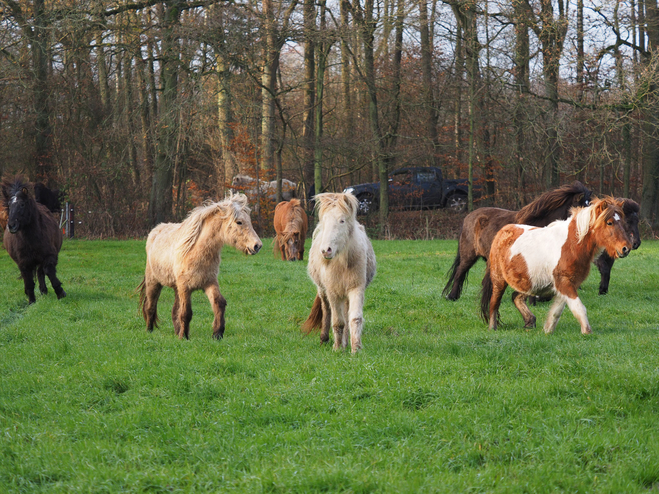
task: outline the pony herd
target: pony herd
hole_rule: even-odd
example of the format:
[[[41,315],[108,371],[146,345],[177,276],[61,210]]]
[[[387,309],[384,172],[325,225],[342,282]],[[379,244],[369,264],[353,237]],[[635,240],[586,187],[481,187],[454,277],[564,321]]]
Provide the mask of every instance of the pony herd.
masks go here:
[[[590,191],[579,182],[543,194],[519,212],[495,208],[480,208],[465,217],[456,256],[443,293],[449,301],[459,299],[469,270],[480,257],[487,261],[481,294],[481,313],[492,331],[498,327],[500,301],[507,286],[513,287],[512,301],[522,315],[526,327],[534,327],[536,319],[526,304],[527,297],[555,298],[544,325],[545,332],[552,333],[566,304],[580,323],[583,334],[592,332],[577,290],[587,276],[594,259],[601,273],[600,294],[607,293],[613,260],[625,257],[640,245],[638,204],[629,199],[593,198]],[[172,310],[173,325],[178,338],[187,338],[192,317],[191,292],[201,289],[206,293],[214,312],[213,337],[219,339],[224,335],[226,301],[219,289],[218,276],[222,246],[228,244],[249,255],[257,254],[263,245],[252,226],[247,196],[238,192],[217,203],[210,201],[193,210],[182,223],[162,223],[151,230],[146,243],[147,260],[144,278],[139,286],[141,311],[149,332],[158,325],[157,304],[163,286],[171,287],[176,295]],[[317,289],[311,312],[301,329],[308,332],[319,328],[321,342],[327,342],[332,328],[335,349],[346,348],[349,340],[353,354],[362,347],[364,293],[376,274],[375,252],[363,226],[357,222],[358,202],[354,195],[343,193],[323,193],[314,196],[318,217],[309,252],[307,271]],[[37,203],[25,182],[18,178],[2,185],[3,204],[8,216],[3,245],[20,269],[29,303],[34,303],[34,278],[36,273],[41,293],[46,293],[45,276],[49,278],[59,299],[66,295],[56,274],[57,257],[62,243],[62,235],[55,219],[45,206]],[[278,204],[275,210],[273,252],[283,260],[303,260],[308,218],[299,201],[292,199]]]

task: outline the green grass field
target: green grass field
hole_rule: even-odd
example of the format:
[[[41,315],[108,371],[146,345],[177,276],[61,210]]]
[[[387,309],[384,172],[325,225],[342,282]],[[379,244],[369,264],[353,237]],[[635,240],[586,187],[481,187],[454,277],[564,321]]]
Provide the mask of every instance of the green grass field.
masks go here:
[[[144,241],[65,241],[58,270],[68,296],[59,302],[52,291],[28,308],[18,270],[3,249],[0,256],[0,492],[354,492],[646,492],[659,490],[659,307],[655,301],[659,285],[659,242],[649,241],[615,265],[609,295],[597,296],[598,274],[595,270],[580,291],[595,334],[582,337],[577,322],[567,308],[553,336],[538,330],[526,330],[507,293],[503,301],[501,330],[491,333],[478,315],[482,261],[473,270],[463,299],[452,304],[440,296],[455,251],[456,241],[375,241],[379,274],[366,292],[364,350],[356,356],[320,345],[316,334],[303,338],[298,329],[310,309],[316,290],[306,274],[306,263],[286,263],[273,259],[268,239],[261,254],[249,258],[228,247],[224,250],[219,285],[228,302],[224,340],[211,339],[212,311],[202,292],[195,293],[190,341],[175,338],[171,321],[172,290],[164,289],[160,304],[161,327],[148,335],[137,310],[138,298],[134,290],[142,278],[145,262]],[[534,308],[541,328],[549,304]]]

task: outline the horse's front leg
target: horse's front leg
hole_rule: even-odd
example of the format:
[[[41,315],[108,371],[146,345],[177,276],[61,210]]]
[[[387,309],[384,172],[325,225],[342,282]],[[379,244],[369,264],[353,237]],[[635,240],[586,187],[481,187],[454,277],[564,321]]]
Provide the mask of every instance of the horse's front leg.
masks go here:
[[[331,324],[334,336],[334,342],[333,349],[338,350],[343,346],[343,335],[345,328],[345,301],[337,297],[328,296],[331,314]]]
[[[567,304],[576,319],[580,322],[582,334],[591,334],[592,330],[587,317],[587,312],[585,307],[578,296],[573,298],[567,298]]]
[[[320,336],[321,344],[325,343],[329,341],[329,332],[332,325],[332,311],[330,306],[329,301],[324,293],[319,293],[321,301],[322,313],[322,321],[321,332]]]
[[[39,265],[37,269],[37,276],[39,287],[40,293],[45,296],[48,292],[47,286],[45,280],[45,275],[43,265]]]
[[[24,282],[24,291],[28,299],[28,303],[31,304],[35,303],[36,301],[34,290],[35,289],[34,276],[34,272],[32,268],[20,268],[21,276]]]
[[[214,313],[213,330],[213,339],[222,339],[225,329],[225,311],[227,303],[225,299],[221,294],[219,289],[219,285],[216,283],[205,288],[205,292],[210,302]]]
[[[601,276],[601,279],[599,287],[599,294],[602,295],[607,294],[610,281],[611,270],[614,263],[614,259],[609,256],[605,251],[595,260],[594,264],[597,266]]]
[[[359,288],[351,291],[348,295],[348,318],[350,330],[351,350],[353,354],[362,348],[361,336],[363,331],[363,320],[364,288]]]
[[[544,332],[548,334],[553,332],[560,318],[565,306],[566,302],[566,298],[564,295],[557,293],[555,297],[554,301],[547,315],[547,318],[544,325]]]
[[[43,267],[45,274],[49,279],[58,299],[66,298],[66,292],[63,290],[61,281],[57,278],[56,273],[56,259],[53,263],[53,261],[45,262]]]
[[[179,309],[177,314],[179,331],[178,335],[180,339],[189,339],[189,328],[193,313],[191,306],[191,292],[186,288],[179,288],[178,290],[179,302]]]

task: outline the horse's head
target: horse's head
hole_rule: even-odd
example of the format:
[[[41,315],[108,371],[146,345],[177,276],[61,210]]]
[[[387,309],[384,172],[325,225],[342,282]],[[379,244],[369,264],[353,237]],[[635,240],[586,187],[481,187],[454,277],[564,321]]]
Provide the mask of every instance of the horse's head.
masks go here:
[[[625,228],[632,242],[632,249],[635,250],[639,248],[641,243],[639,227],[639,217],[640,207],[638,203],[630,199],[617,199],[625,215]]]
[[[247,197],[243,194],[235,194],[224,200],[228,209],[228,213],[224,219],[223,226],[225,229],[225,239],[237,249],[251,255],[258,253],[262,246],[262,242],[253,228],[250,216],[250,210],[247,204]]]
[[[586,207],[590,205],[592,198],[592,191],[580,182],[576,180],[571,186],[567,186],[566,190],[573,191],[573,195],[571,207]]]
[[[31,195],[27,183],[24,183],[22,177],[17,177],[13,183],[5,182],[2,187],[3,200],[8,216],[8,220],[7,225],[10,233],[14,234],[23,229],[32,222],[36,209],[36,203],[34,199]]]
[[[299,248],[301,232],[293,231],[295,232],[284,232],[282,240],[282,248],[284,252],[285,258],[290,261],[295,261],[299,258],[300,246]]]
[[[358,200],[350,193],[323,193],[314,196],[319,213],[319,223],[314,235],[314,240],[320,247],[320,251],[325,259],[332,259],[339,253],[348,242],[356,225],[356,216],[358,208]]]
[[[602,199],[594,199],[591,206],[591,222],[594,239],[597,245],[605,249],[608,255],[613,259],[626,257],[632,249],[632,242],[626,230],[625,214],[619,202],[609,196]]]

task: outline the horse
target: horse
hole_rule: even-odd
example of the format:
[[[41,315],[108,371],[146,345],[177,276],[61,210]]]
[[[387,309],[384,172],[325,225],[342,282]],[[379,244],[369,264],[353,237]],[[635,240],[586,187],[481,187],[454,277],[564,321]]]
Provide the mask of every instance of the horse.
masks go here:
[[[299,260],[303,260],[305,243],[308,227],[308,220],[307,215],[297,198],[289,201],[285,201],[281,202],[276,206],[274,216],[274,226],[276,234],[273,244],[273,251],[275,255],[280,254],[282,259],[292,261]]]
[[[468,214],[463,221],[463,226],[460,235],[457,254],[448,274],[448,281],[443,290],[443,295],[449,300],[454,301],[460,298],[468,273],[472,266],[481,258],[487,261],[493,239],[499,230],[508,224],[524,224],[541,227],[547,226],[553,221],[566,219],[571,207],[588,206],[592,193],[580,182],[576,180],[573,184],[565,185],[553,190],[547,191],[519,211],[512,211],[500,208],[488,207],[480,208]]]
[[[40,293],[44,295],[48,292],[45,280],[47,275],[58,299],[64,298],[66,294],[62,287],[62,283],[57,277],[56,268],[58,261],[58,255],[62,245],[62,235],[57,222],[48,209],[44,206],[36,202],[29,189],[29,184],[20,176],[16,176],[13,182],[6,180],[2,186],[3,206],[7,214],[7,222],[4,234],[3,244],[9,255],[18,266],[24,283],[24,290],[30,304],[35,303],[35,272],[38,281]]]
[[[625,215],[625,228],[632,242],[632,250],[639,249],[641,242],[639,228],[639,214],[640,208],[639,204],[632,200],[624,198],[616,200],[622,203],[622,208]],[[593,263],[598,267],[601,277],[599,288],[599,295],[607,294],[610,281],[610,274],[615,260],[604,251]]]
[[[59,189],[51,189],[41,182],[36,182],[34,185],[35,197],[36,201],[44,205],[53,213],[60,213],[61,209],[62,209],[60,199],[61,195],[62,195]]]
[[[313,235],[309,254],[308,273],[317,288],[317,294],[314,300],[310,315],[301,328],[308,333],[314,329],[321,328],[320,340],[322,344],[329,340],[330,324],[334,335],[334,351],[347,346],[349,328],[352,354],[362,348],[361,337],[363,329],[363,309],[365,288],[372,282],[376,272],[376,260],[373,248],[364,228],[356,219],[359,203],[356,197],[348,193],[322,193],[314,196],[319,217],[319,221]]]
[[[163,285],[174,289],[175,299],[172,311],[172,319],[175,331],[179,338],[189,339],[189,326],[192,318],[191,292],[204,289],[214,311],[213,334],[214,339],[222,339],[225,328],[225,309],[227,304],[219,289],[218,277],[222,246],[226,243],[250,255],[256,255],[263,245],[252,226],[247,200],[243,193],[230,196],[219,202],[210,201],[192,210],[182,223],[161,223],[150,232],[146,245],[147,260],[144,278],[138,287],[140,294],[140,306],[149,333],[158,325],[157,304]]]
[[[519,224],[507,225],[498,232],[491,247],[481,293],[481,315],[489,324],[489,330],[496,330],[498,321],[498,311],[505,288],[509,285],[514,289],[512,300],[524,319],[526,329],[535,327],[536,318],[525,303],[526,296],[555,296],[544,326],[545,333],[553,333],[566,303],[580,324],[582,334],[591,334],[592,330],[586,315],[586,309],[579,298],[577,290],[588,275],[593,258],[604,249],[611,258],[626,257],[631,250],[632,243],[625,230],[622,204],[609,196],[600,200],[595,198],[590,206],[573,209],[570,217],[566,220],[557,221],[543,228]]]
[[[269,181],[258,180],[258,188],[257,185],[257,179],[253,178],[248,175],[239,174],[232,178],[232,186],[243,191],[252,202],[260,195],[271,201],[277,201],[277,180]],[[288,201],[295,197],[296,189],[296,183],[286,179],[282,179],[282,199]]]

